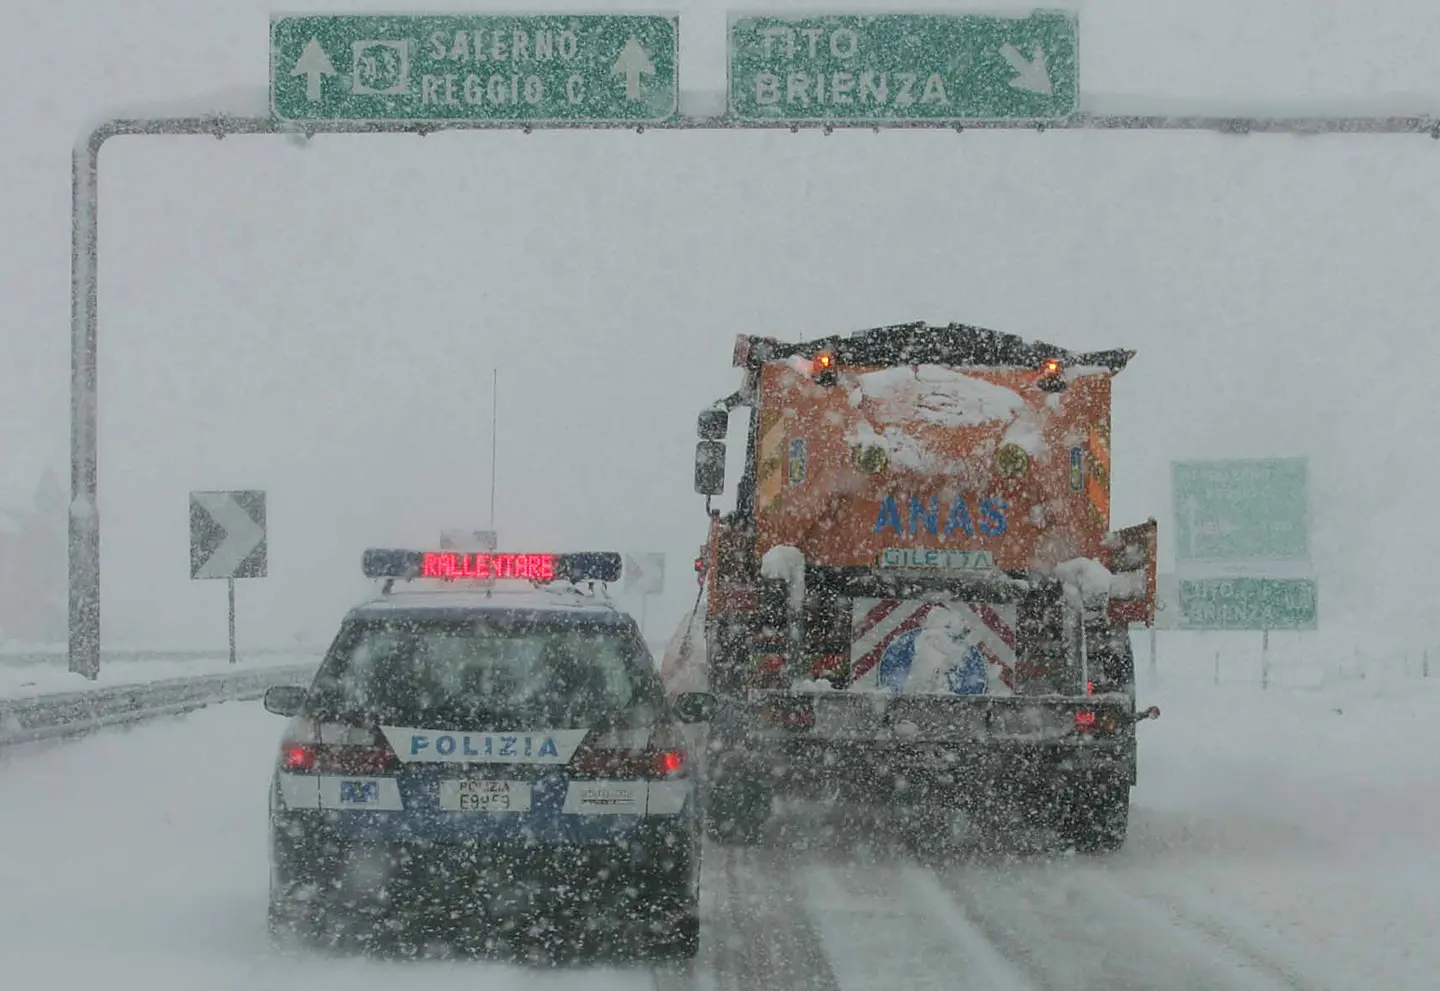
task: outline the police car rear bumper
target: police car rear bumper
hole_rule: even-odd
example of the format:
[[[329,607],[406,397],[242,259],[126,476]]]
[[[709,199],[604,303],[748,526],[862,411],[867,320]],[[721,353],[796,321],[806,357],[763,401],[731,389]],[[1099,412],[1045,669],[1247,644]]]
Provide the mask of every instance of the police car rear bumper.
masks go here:
[[[698,887],[699,842],[691,819],[641,821],[634,829],[609,841],[554,844],[485,840],[442,842],[365,834],[336,821],[334,812],[272,812],[271,823],[271,859],[273,875],[283,890],[311,889],[322,903],[339,901],[353,909],[378,908],[504,916],[519,913],[607,915],[666,924],[695,911]]]

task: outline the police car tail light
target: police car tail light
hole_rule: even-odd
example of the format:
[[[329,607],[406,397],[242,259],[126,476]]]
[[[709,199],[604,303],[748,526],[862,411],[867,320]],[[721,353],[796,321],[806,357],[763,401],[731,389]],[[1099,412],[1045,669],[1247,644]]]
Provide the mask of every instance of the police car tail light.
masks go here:
[[[282,746],[281,764],[284,769],[290,771],[312,771],[315,767],[317,756],[317,748],[315,744],[301,743],[287,743]]]
[[[295,716],[287,728],[281,747],[280,763],[283,770],[297,772],[307,772],[315,770],[318,753],[317,745],[320,739],[318,728],[313,720],[305,716]]]
[[[371,774],[398,770],[400,763],[398,757],[389,746],[349,746],[341,745],[331,746],[321,745],[318,749],[316,761],[319,770],[329,772]]]
[[[398,757],[380,732],[374,729],[355,726],[339,726],[321,725],[319,734],[320,742],[317,753],[316,762],[319,770],[329,772],[371,774],[398,770],[400,763]]]
[[[664,726],[657,729],[652,735],[649,746],[650,768],[649,777],[660,779],[683,776],[687,769],[688,760],[682,736],[678,730],[670,726]]]
[[[677,775],[685,769],[686,757],[684,750],[655,751],[652,772],[655,778],[664,778]]]
[[[625,738],[628,734],[612,733],[602,734],[577,752],[573,760],[573,767],[578,774],[595,777],[630,779],[655,779],[683,776],[688,760],[680,733],[664,727],[652,733],[647,743],[637,747],[634,740]]]

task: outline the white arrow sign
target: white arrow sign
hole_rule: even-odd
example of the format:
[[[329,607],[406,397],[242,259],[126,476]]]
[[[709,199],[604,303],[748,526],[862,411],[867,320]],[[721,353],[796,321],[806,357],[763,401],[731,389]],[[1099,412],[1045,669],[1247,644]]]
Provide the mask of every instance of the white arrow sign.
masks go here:
[[[265,532],[240,505],[224,492],[196,492],[192,497],[225,531],[225,537],[195,574],[194,578],[227,578],[233,576],[239,566],[259,545],[265,538]]]
[[[1000,53],[1007,61],[1017,74],[1008,84],[1014,88],[1048,96],[1053,95],[1053,87],[1043,47],[1037,45],[1033,59],[1027,60],[1014,45],[1006,44],[1000,49]]]
[[[307,76],[307,99],[311,102],[318,102],[321,97],[322,79],[327,75],[338,75],[328,55],[320,45],[317,38],[311,37],[291,72],[291,76]]]
[[[612,68],[612,75],[624,75],[626,82],[626,96],[633,101],[641,99],[640,82],[640,74],[655,75],[655,66],[637,38],[632,36],[627,42]]]

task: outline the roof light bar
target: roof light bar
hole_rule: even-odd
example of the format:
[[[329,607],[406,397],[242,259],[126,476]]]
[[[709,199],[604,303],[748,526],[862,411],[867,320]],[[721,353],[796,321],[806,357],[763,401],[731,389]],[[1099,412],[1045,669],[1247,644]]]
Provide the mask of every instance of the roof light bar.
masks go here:
[[[452,580],[457,579],[517,579],[535,582],[566,581],[576,582],[587,581],[614,582],[620,579],[622,567],[621,555],[613,552],[595,552],[564,554],[479,552],[475,553],[449,550],[431,551],[371,548],[364,550],[361,569],[367,578]]]

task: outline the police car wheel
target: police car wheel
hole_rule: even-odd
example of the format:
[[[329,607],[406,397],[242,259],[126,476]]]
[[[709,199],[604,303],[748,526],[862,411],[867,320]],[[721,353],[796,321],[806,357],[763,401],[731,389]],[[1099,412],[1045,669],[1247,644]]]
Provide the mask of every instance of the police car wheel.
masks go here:
[[[670,933],[656,942],[653,949],[659,955],[672,958],[691,959],[697,955],[699,947],[700,921],[697,915],[691,915],[682,918]]]
[[[297,901],[276,890],[272,879],[267,915],[267,927],[272,942],[281,943],[304,940],[314,935],[318,929],[317,916],[312,906]]]
[[[282,944],[301,940],[310,935],[310,928],[305,918],[288,905],[278,905],[273,902],[269,906],[267,916],[268,934],[273,944]]]

